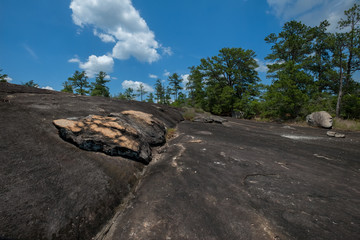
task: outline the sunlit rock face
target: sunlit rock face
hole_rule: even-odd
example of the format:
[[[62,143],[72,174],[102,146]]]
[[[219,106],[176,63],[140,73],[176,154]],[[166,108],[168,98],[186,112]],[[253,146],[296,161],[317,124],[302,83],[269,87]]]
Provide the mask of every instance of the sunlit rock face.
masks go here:
[[[314,112],[307,116],[306,119],[307,123],[312,126],[320,127],[329,129],[332,128],[332,122],[333,124],[332,116],[328,113],[325,111],[322,111],[318,112]]]
[[[65,140],[74,144],[84,150],[101,152],[113,156],[120,156],[135,160],[146,164],[151,161],[151,146],[162,145],[165,141],[165,136],[166,130],[164,124],[155,118],[150,114],[138,111],[124,111],[120,113],[113,113],[108,116],[91,115],[83,118],[77,119],[70,118],[54,120],[53,123],[59,130],[60,136]]]

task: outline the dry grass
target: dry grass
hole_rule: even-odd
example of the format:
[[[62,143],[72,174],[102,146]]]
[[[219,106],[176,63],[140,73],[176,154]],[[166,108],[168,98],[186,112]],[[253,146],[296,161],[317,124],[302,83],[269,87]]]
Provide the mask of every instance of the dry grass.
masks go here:
[[[192,121],[195,118],[196,114],[195,109],[193,108],[184,108],[183,117],[186,120]]]
[[[334,129],[345,130],[356,131],[360,131],[360,121],[358,120],[344,120],[339,118],[335,118],[333,121],[333,127]]]
[[[176,131],[178,131],[174,128],[168,128],[166,132],[166,140],[169,140],[175,137],[176,135]]]

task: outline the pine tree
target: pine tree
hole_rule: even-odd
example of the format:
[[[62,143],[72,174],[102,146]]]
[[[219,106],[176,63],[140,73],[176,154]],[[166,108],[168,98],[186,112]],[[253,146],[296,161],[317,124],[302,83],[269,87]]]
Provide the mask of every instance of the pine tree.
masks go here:
[[[147,98],[146,101],[146,102],[153,103],[154,103],[154,97],[153,93],[150,93]]]
[[[65,81],[63,84],[63,89],[61,90],[62,92],[73,93],[73,89],[72,84],[70,81]]]
[[[89,90],[87,90],[90,86],[88,80],[87,81],[88,77],[86,75],[85,71],[80,72],[76,70],[72,77],[69,77],[68,79],[76,93],[80,94],[81,95],[85,95],[89,93]]]
[[[23,84],[24,85],[30,87],[40,88],[39,87],[39,85],[38,84],[33,81],[35,80],[31,80]]]
[[[109,80],[105,80],[105,79],[107,75],[105,72],[101,71],[100,71],[96,77],[96,79],[94,83],[92,83],[91,94],[91,96],[98,96],[109,97],[110,95],[109,89],[105,84],[111,81]]]
[[[137,91],[139,96],[140,96],[140,100],[143,101],[143,96],[148,93],[145,89],[144,85],[145,84],[141,83],[140,84],[136,91]]]
[[[165,104],[165,89],[160,79],[157,79],[157,80],[155,84],[155,95],[157,103],[161,104]]]
[[[8,76],[7,74],[2,74],[0,73],[0,78],[0,82],[7,82]],[[3,72],[2,71],[2,69],[0,69],[0,72]]]
[[[178,99],[178,95],[179,91],[183,89],[181,86],[182,80],[178,74],[176,73],[173,74],[168,77],[168,79],[169,83],[172,96],[173,95],[175,95],[175,101],[179,100]]]

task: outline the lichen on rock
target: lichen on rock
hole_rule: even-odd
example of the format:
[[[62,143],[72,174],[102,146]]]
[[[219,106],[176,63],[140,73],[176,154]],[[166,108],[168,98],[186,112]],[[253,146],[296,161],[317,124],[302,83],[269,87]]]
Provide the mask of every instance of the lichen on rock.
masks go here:
[[[151,146],[160,145],[165,142],[165,137],[166,129],[164,124],[150,114],[137,111],[124,111],[121,113],[113,113],[108,116],[90,115],[86,117],[77,119],[72,118],[64,119],[58,119],[53,121],[54,125],[59,129],[60,136],[65,140],[74,144],[84,150],[101,152],[113,156],[120,156],[128,158],[148,164],[151,160]]]

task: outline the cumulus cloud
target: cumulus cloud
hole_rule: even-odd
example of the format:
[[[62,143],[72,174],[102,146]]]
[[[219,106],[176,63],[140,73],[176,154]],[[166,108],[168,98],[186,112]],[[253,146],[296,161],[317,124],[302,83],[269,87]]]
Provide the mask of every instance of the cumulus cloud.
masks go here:
[[[113,70],[114,61],[112,57],[107,55],[99,56],[91,55],[86,62],[82,62],[77,58],[73,58],[67,61],[73,63],[77,63],[79,64],[79,68],[85,71],[86,72],[88,77],[92,78],[101,71],[108,73],[111,73]],[[107,76],[108,79],[111,76]]]
[[[72,10],[72,18],[75,24],[81,27],[89,26],[94,28],[94,34],[100,38],[103,42],[116,42],[111,55],[115,58],[123,60],[133,57],[140,61],[152,63],[160,59],[160,55],[158,52],[160,45],[155,39],[155,35],[149,28],[145,20],[141,17],[139,13],[133,6],[131,0],[72,0],[70,6]],[[171,49],[162,47],[164,53],[169,54]]]
[[[11,77],[7,76],[6,78],[5,76],[5,79],[7,82],[11,82],[13,79]]]
[[[316,0],[318,1],[310,0],[266,0],[271,10],[269,12],[279,18],[282,22],[288,21],[293,19],[301,21],[305,24],[312,26],[318,25],[321,21],[328,20],[331,25],[328,31],[332,31],[336,30],[337,23],[344,15],[344,11],[352,7],[353,4],[357,2],[357,0]]]
[[[152,87],[145,83],[139,81],[125,80],[122,83],[122,88],[124,89],[131,88],[135,90],[136,91],[140,86],[140,84],[143,84],[145,91],[150,92],[154,92],[154,89]]]
[[[108,43],[114,43],[116,42],[115,38],[111,35],[106,34],[102,33],[99,33],[95,28],[93,32],[94,34],[94,35],[99,37],[103,42]]]

